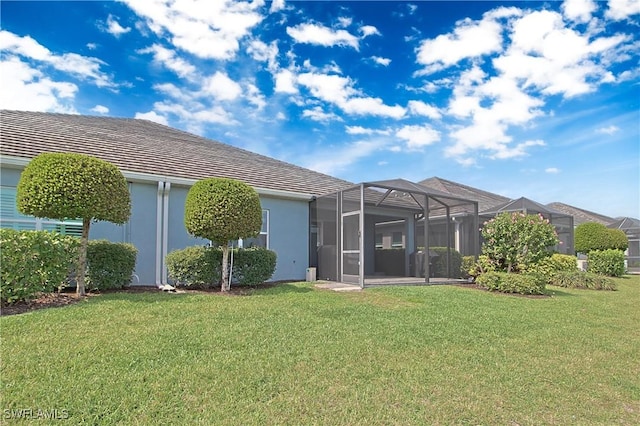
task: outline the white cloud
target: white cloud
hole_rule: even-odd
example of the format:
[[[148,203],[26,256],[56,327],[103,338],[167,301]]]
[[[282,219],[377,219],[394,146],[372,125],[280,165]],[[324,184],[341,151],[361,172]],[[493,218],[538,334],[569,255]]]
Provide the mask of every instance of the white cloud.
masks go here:
[[[332,121],[343,121],[340,117],[335,114],[331,112],[325,112],[321,107],[317,106],[311,109],[307,109],[302,112],[302,117],[310,119],[314,121],[326,123]]]
[[[556,174],[560,173],[560,169],[559,169],[555,167],[550,167],[545,169],[545,173],[552,174]]]
[[[118,38],[122,35],[127,33],[131,31],[131,27],[122,27],[117,20],[113,15],[109,14],[107,20],[107,26],[106,31],[110,34],[117,38]]]
[[[427,125],[407,125],[397,130],[395,136],[406,141],[406,147],[410,150],[417,150],[434,143],[440,141],[440,133],[434,129]]]
[[[324,145],[320,151],[312,153],[305,158],[310,159],[303,163],[303,166],[325,174],[334,175],[362,159],[384,148],[387,144],[386,139],[372,139],[374,140],[359,141],[345,145],[325,147]]]
[[[428,74],[456,64],[463,59],[478,57],[488,54],[502,51],[502,26],[493,19],[484,19],[480,21],[474,21],[467,19],[458,24],[453,33],[440,35],[435,38],[422,41],[417,51],[417,63],[425,66],[423,73]]]
[[[372,56],[371,58],[374,62],[378,64],[386,67],[387,66],[391,63],[391,59],[377,56]]]
[[[89,50],[93,50],[97,49],[98,45],[95,43],[90,43],[92,42],[88,43],[87,42],[86,46]]]
[[[344,28],[346,28],[350,26],[352,24],[353,20],[351,17],[339,17],[338,20],[339,25]]]
[[[636,0],[608,0],[608,8],[605,15],[607,17],[614,20],[622,20],[626,19],[630,16],[640,14],[640,3]]]
[[[264,108],[267,103],[265,97],[256,85],[252,83],[248,83],[246,86],[246,97],[249,102],[260,110]]]
[[[95,107],[91,108],[91,111],[103,115],[103,114],[107,114],[109,112],[109,108],[105,106],[101,105],[96,105]]]
[[[610,126],[597,129],[597,133],[612,135],[617,132],[621,129],[614,125],[610,125]]]
[[[377,129],[365,128],[361,126],[346,126],[345,129],[346,133],[352,135],[371,135],[375,134],[382,135],[390,135],[391,131],[388,129]]]
[[[274,91],[277,93],[283,93],[294,94],[299,93],[295,83],[296,77],[291,71],[287,70],[282,70],[274,76],[275,80],[275,84]]]
[[[202,84],[202,90],[203,94],[210,95],[219,101],[232,101],[238,98],[242,93],[242,89],[240,85],[232,79],[225,73],[218,71],[211,76],[205,79]]]
[[[437,108],[427,104],[422,101],[410,100],[408,103],[408,109],[411,114],[416,115],[423,116],[437,120],[443,116]]]
[[[155,44],[147,48],[138,50],[137,53],[142,54],[152,53],[154,62],[158,63],[177,74],[180,78],[188,78],[193,77],[196,72],[195,66],[176,55],[175,51],[166,48],[158,44]]]
[[[29,36],[21,37],[15,34],[5,30],[0,30],[0,49],[8,53],[21,56],[28,59],[39,62],[43,65],[48,65],[53,67],[58,70],[71,74],[78,78],[82,79],[91,80],[97,87],[114,87],[115,85],[107,75],[100,69],[105,63],[99,59],[80,55],[75,53],[65,53],[61,55],[56,55]]]
[[[357,37],[342,29],[336,30],[327,27],[321,24],[316,24],[305,23],[292,27],[287,27],[286,31],[289,36],[293,38],[296,42],[301,43],[317,45],[329,47],[334,46],[348,46],[358,50],[359,48],[359,41]]]
[[[253,60],[267,62],[269,71],[274,72],[278,69],[277,57],[279,52],[278,42],[275,40],[268,44],[256,39],[251,41],[246,51],[252,56]]]
[[[190,1],[157,0],[152,1],[123,0],[138,16],[144,19],[146,24],[151,31],[160,37],[169,39],[174,46],[201,58],[226,60],[233,59],[239,50],[239,41],[250,34],[251,29],[261,22],[264,18],[258,10],[263,6],[263,2],[238,2],[229,0],[215,1],[198,0]]]
[[[313,96],[321,100],[332,103],[340,108],[348,114],[359,115],[366,115],[383,116],[397,119],[402,118],[405,114],[404,108],[398,105],[392,106],[387,105],[379,98],[366,97],[360,96],[360,92],[353,88],[353,81],[348,78],[337,75],[333,75],[314,73],[303,73],[298,76],[297,80],[299,84],[307,88]]]
[[[545,146],[546,144],[541,140],[530,140],[516,145],[512,147],[505,145],[500,145],[497,150],[495,154],[489,158],[499,159],[520,158],[528,155],[527,149],[531,147],[540,146]]]
[[[406,112],[404,108],[398,105],[391,106],[384,104],[383,100],[379,98],[365,97],[352,97],[343,102],[338,105],[348,114],[382,116],[397,119],[403,118]]]
[[[79,88],[72,83],[51,80],[38,70],[14,56],[5,57],[0,63],[0,72],[3,88],[0,92],[0,109],[6,109],[28,111],[39,111],[72,113],[76,112],[71,104]]]
[[[374,26],[368,25],[364,25],[366,26],[362,26],[359,30],[362,34],[363,39],[364,38],[373,35],[381,35],[381,34],[378,29]]]
[[[139,112],[135,114],[134,118],[139,119],[147,120],[150,121],[164,125],[168,125],[168,121],[166,117],[162,115],[160,115],[154,111],[150,111],[145,113],[141,113]]]
[[[271,5],[269,11],[270,13],[274,13],[285,9],[285,0],[272,0]]]
[[[577,22],[584,23],[590,21],[592,14],[597,8],[597,6],[593,0],[565,0],[561,7],[564,15],[569,19]]]

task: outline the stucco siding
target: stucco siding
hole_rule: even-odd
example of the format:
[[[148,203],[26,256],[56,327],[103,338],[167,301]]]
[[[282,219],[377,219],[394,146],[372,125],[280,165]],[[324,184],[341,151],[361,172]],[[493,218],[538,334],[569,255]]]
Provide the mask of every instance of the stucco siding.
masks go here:
[[[277,253],[278,258],[276,271],[271,280],[304,280],[309,257],[309,203],[305,201],[298,201],[272,198],[268,197],[261,197],[262,208],[269,211],[269,248]]]

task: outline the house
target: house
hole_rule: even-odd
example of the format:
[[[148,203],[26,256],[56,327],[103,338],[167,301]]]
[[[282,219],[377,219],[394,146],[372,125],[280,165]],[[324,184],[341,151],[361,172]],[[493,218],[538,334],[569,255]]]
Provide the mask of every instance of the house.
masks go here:
[[[259,237],[247,243],[263,246],[275,251],[278,256],[276,271],[272,280],[304,280],[309,261],[310,201],[316,197],[352,186],[349,182],[146,120],[3,110],[0,115],[0,226],[18,229],[55,229],[64,233],[78,235],[81,229],[79,222],[74,220],[58,221],[39,219],[20,214],[15,207],[16,187],[23,169],[33,157],[44,152],[73,152],[95,156],[118,166],[128,181],[132,203],[132,215],[123,227],[102,221],[92,225],[90,238],[133,243],[138,249],[135,284],[164,284],[168,281],[165,257],[168,252],[190,246],[209,242],[189,235],[184,225],[184,202],[190,186],[201,178],[222,177],[237,179],[251,185],[259,194],[263,211],[263,225]]]
[[[503,212],[523,212],[527,214],[538,214],[549,220],[553,224],[561,242],[553,249],[558,252],[568,254],[574,254],[574,230],[573,217],[569,214],[554,209],[523,197],[516,200],[512,200],[506,197],[459,183],[437,177],[432,177],[417,183],[428,190],[441,192],[450,196],[463,198],[477,202],[479,210],[479,218],[481,224]],[[463,228],[470,226],[468,219],[464,219],[469,214],[467,210],[451,211],[451,219],[453,228],[452,235],[445,232],[437,232],[429,247],[440,246],[446,246],[448,241],[447,234],[453,241],[453,247],[463,255],[470,255],[475,254]],[[379,243],[378,247],[385,249],[393,247],[404,248],[402,229],[397,224],[389,223],[378,227],[378,233],[376,237]],[[432,226],[437,226],[437,221],[434,221]],[[441,223],[440,230],[444,229]],[[423,226],[420,222],[417,226]],[[422,244],[421,239],[418,244]]]

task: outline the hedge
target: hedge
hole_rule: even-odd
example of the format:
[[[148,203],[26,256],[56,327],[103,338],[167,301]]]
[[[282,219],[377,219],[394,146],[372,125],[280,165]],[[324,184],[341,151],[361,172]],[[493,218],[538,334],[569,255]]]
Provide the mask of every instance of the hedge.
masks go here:
[[[553,275],[548,284],[560,287],[599,290],[616,290],[616,283],[611,278],[600,275],[587,272],[577,271],[561,271]]]
[[[526,274],[498,272],[488,272],[482,274],[476,278],[476,282],[479,286],[491,291],[496,291],[506,293],[531,294],[544,294],[546,284],[546,280],[543,276],[536,274]]]
[[[628,239],[623,230],[608,228],[604,225],[593,222],[587,222],[576,227],[574,235],[575,248],[576,252],[587,254],[594,250],[606,250],[611,249],[625,251],[628,247]]]
[[[430,250],[436,253],[437,257],[433,258],[431,267],[433,268],[432,274],[436,277],[448,277],[447,266],[447,247],[430,247]],[[455,249],[450,249],[451,271],[451,278],[459,278],[463,276],[461,269],[463,260],[462,259],[462,255]]]
[[[194,246],[172,252],[165,256],[169,275],[175,285],[196,288],[210,288],[220,285],[221,275],[222,249],[215,247]],[[255,285],[260,284],[270,279],[275,271],[277,257],[275,252],[259,247],[233,250],[233,268],[231,278],[234,285]]]
[[[78,239],[68,236],[63,236],[54,232],[44,231],[18,231],[10,229],[0,229],[1,264],[0,289],[0,301],[4,303],[13,303],[32,299],[40,292],[50,292],[64,285],[67,278],[74,267],[75,255],[79,243]]]
[[[135,268],[137,253],[137,249],[132,244],[126,243],[113,243],[106,240],[92,240],[88,242],[87,253],[87,268],[86,285],[88,290],[102,290],[122,288],[131,283],[133,272]]]
[[[587,271],[592,273],[614,277],[620,277],[625,273],[624,258],[625,258],[624,253],[620,250],[608,249],[610,250],[596,250],[589,252],[588,256]]]

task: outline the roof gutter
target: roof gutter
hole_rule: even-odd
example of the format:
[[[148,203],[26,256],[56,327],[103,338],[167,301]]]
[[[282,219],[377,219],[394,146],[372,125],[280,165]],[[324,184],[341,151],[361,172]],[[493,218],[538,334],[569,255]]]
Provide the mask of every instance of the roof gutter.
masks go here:
[[[149,173],[136,172],[121,170],[127,180],[133,182],[145,183],[168,182],[174,185],[191,186],[196,183],[199,179],[193,179],[170,176],[166,176]],[[295,200],[310,201],[314,198],[314,194],[291,191],[273,189],[258,187],[253,187],[260,196],[280,198]],[[32,160],[28,158],[5,155],[0,155],[0,165],[18,168],[24,168]]]

